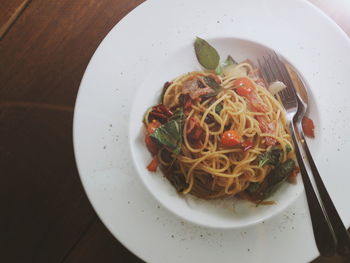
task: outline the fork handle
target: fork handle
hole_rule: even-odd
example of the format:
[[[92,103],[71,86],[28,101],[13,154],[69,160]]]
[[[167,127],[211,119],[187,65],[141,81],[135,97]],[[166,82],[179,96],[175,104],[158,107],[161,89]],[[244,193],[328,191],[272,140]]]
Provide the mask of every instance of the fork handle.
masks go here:
[[[332,227],[324,210],[322,204],[317,188],[310,179],[307,170],[305,166],[304,161],[299,148],[300,146],[295,134],[296,130],[292,121],[290,123],[291,136],[295,147],[295,151],[303,181],[309,209],[313,230],[316,244],[319,251],[322,256],[333,256],[336,252],[336,241]]]
[[[337,253],[343,256],[350,256],[350,237],[333,203],[323,182],[313,159],[307,144],[305,138],[304,134],[300,126],[298,128],[301,139],[300,141],[307,158],[315,181],[325,210],[328,216],[337,240]]]

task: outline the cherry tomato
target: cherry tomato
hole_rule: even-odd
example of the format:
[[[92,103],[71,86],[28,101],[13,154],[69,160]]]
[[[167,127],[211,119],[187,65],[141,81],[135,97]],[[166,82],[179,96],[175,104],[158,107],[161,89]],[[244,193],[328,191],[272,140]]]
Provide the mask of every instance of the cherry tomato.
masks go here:
[[[294,166],[294,168],[288,179],[289,182],[293,184],[296,184],[297,182],[297,177],[300,170],[299,168],[300,167]]]
[[[306,135],[313,138],[315,137],[314,130],[314,125],[313,121],[309,118],[305,116],[304,116],[302,120],[302,127],[305,134]]]
[[[147,129],[148,133],[151,134],[158,128],[162,125],[161,124],[159,121],[155,120],[154,120],[148,124]]]
[[[158,165],[158,159],[155,157],[154,157],[147,167],[148,170],[152,172],[156,172]]]
[[[241,139],[241,137],[238,133],[237,131],[233,130],[229,130],[224,132],[221,139],[221,143],[225,146],[229,147],[234,146],[240,143]]]
[[[146,134],[145,139],[145,141],[147,148],[152,155],[153,155],[157,154],[159,150],[158,146],[151,138],[148,134]]]
[[[234,80],[233,85],[238,88],[236,88],[236,92],[241,96],[246,96],[253,92],[254,86],[250,79],[244,77],[240,78],[237,78],[239,79]]]

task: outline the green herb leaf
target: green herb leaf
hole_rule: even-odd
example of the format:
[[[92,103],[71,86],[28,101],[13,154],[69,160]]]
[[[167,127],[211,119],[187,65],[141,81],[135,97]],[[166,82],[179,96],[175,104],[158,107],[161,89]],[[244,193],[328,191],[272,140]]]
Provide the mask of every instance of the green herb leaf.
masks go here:
[[[168,122],[162,125],[158,128],[150,135],[153,140],[159,144],[164,146],[170,151],[178,155],[181,151],[182,135],[182,130],[184,118],[183,110],[180,108],[175,111],[173,115]]]
[[[218,65],[215,70],[215,74],[218,75],[222,76],[223,74],[223,69],[221,65]]]
[[[253,200],[262,201],[269,197],[272,194],[283,184],[293,171],[295,164],[294,160],[290,159],[285,162],[279,164],[270,172],[262,183],[250,183],[249,187],[246,189],[246,193],[250,195]]]
[[[188,189],[188,184],[186,183],[186,179],[184,175],[182,174],[176,173],[172,170],[166,169],[166,170],[164,169],[163,173],[164,171],[165,176],[175,188],[178,192],[183,192],[187,187]]]
[[[216,105],[215,108],[215,112],[219,115],[222,109],[223,109],[223,105],[220,103]]]
[[[266,179],[267,181],[268,187],[265,189],[262,200],[267,198],[268,197],[273,193],[281,186],[283,182],[285,182],[292,172],[294,168],[295,164],[294,160],[290,159],[285,162],[279,165],[274,169],[269,174]]]
[[[210,87],[214,89],[214,90],[221,89],[221,87],[212,77],[208,76],[204,76],[203,79],[206,84]]]
[[[209,98],[217,95],[222,89],[222,87],[212,78],[208,76],[204,76],[203,79],[206,84],[210,87],[213,88],[214,92],[201,96],[201,97],[205,98]]]
[[[212,47],[208,42],[201,38],[197,37],[195,42],[194,45],[195,51],[198,61],[203,67],[207,69],[214,70],[216,69],[219,63],[220,58],[218,53],[215,48]]]
[[[181,128],[182,128],[183,124],[184,116],[183,110],[182,108],[178,108],[173,114],[173,116],[171,116],[170,120],[174,120],[178,123]]]
[[[152,139],[153,139],[160,144],[167,147],[168,148],[172,151],[176,149],[180,139],[180,128],[178,124],[175,120],[173,120],[164,124],[158,128],[150,135]]]
[[[173,120],[177,122],[179,127],[179,136],[180,138],[176,148],[173,152],[176,154],[179,154],[181,151],[182,138],[184,122],[184,115],[183,110],[182,108],[178,108],[174,113],[174,115],[169,119],[172,120]]]
[[[251,194],[255,192],[260,188],[261,184],[257,182],[252,182],[252,184],[251,182],[246,190],[248,192]]]
[[[235,67],[236,67],[238,63],[230,56],[228,56],[224,63],[221,66],[222,68],[222,72],[224,76],[233,76],[231,75],[235,74]]]
[[[221,66],[223,67],[221,68],[224,68],[231,65],[235,65],[238,64],[229,54],[228,56],[224,62],[223,62]]]
[[[278,147],[274,147],[269,151],[263,153],[258,156],[258,160],[259,162],[258,166],[261,167],[268,164],[273,165],[277,165],[280,161],[282,157],[282,152]]]
[[[292,149],[290,145],[288,144],[287,143],[285,149],[286,147],[286,152],[289,153]]]

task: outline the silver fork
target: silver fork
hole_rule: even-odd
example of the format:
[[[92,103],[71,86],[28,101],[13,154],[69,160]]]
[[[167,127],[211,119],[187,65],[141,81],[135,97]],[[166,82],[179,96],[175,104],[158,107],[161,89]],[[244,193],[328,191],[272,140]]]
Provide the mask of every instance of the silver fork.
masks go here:
[[[320,196],[322,200],[324,208],[326,211],[334,231],[337,243],[337,253],[343,256],[349,256],[348,260],[350,261],[350,236],[345,227],[331,199],[319,173],[310,151],[307,144],[302,127],[300,121],[297,125],[299,136],[301,138],[300,142],[307,157],[315,182],[319,190]],[[294,85],[294,87],[298,96],[298,105],[301,111],[305,112],[307,108],[308,104],[308,94],[305,81],[302,80],[302,79],[293,67],[287,63],[283,63],[286,67]]]
[[[276,52],[263,57],[263,61],[258,60],[259,65],[264,79],[267,84],[277,80],[282,81],[288,87],[279,92],[282,103],[286,111],[286,116],[295,150],[296,155],[303,181],[309,209],[316,245],[319,251],[322,256],[333,256],[336,252],[337,241],[335,237],[334,231],[323,205],[321,197],[316,184],[312,177],[310,179],[301,151],[302,146],[300,143],[300,137],[297,137],[298,133],[297,128],[295,124],[300,122],[300,116],[305,114],[304,108],[299,107],[297,96],[294,88],[293,83],[283,63],[278,58]]]

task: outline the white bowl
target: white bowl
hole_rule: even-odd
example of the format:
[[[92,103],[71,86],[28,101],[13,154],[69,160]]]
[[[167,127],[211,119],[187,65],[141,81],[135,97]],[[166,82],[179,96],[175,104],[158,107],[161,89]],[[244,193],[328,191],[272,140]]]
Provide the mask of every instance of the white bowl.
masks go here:
[[[165,207],[175,214],[183,219],[202,226],[216,228],[238,228],[258,223],[278,214],[294,202],[303,191],[302,183],[299,175],[298,181],[296,185],[286,183],[272,196],[268,199],[276,201],[276,205],[263,205],[257,206],[249,202],[231,198],[210,201],[199,199],[190,195],[186,195],[178,194],[173,186],[163,176],[161,171],[154,173],[149,172],[146,168],[151,159],[151,155],[146,148],[144,141],[144,135],[142,119],[145,111],[151,106],[159,103],[159,99],[162,89],[164,83],[171,80],[180,75],[188,72],[201,69],[194,52],[193,43],[184,43],[184,45],[173,51],[159,64],[154,66],[154,68],[143,83],[138,89],[132,107],[129,130],[129,137],[133,160],[139,176],[150,193]],[[222,61],[230,54],[236,61],[241,61],[247,58],[255,62],[257,58],[260,58],[270,49],[259,43],[248,40],[233,38],[217,38],[206,40],[216,48],[220,55]]]

